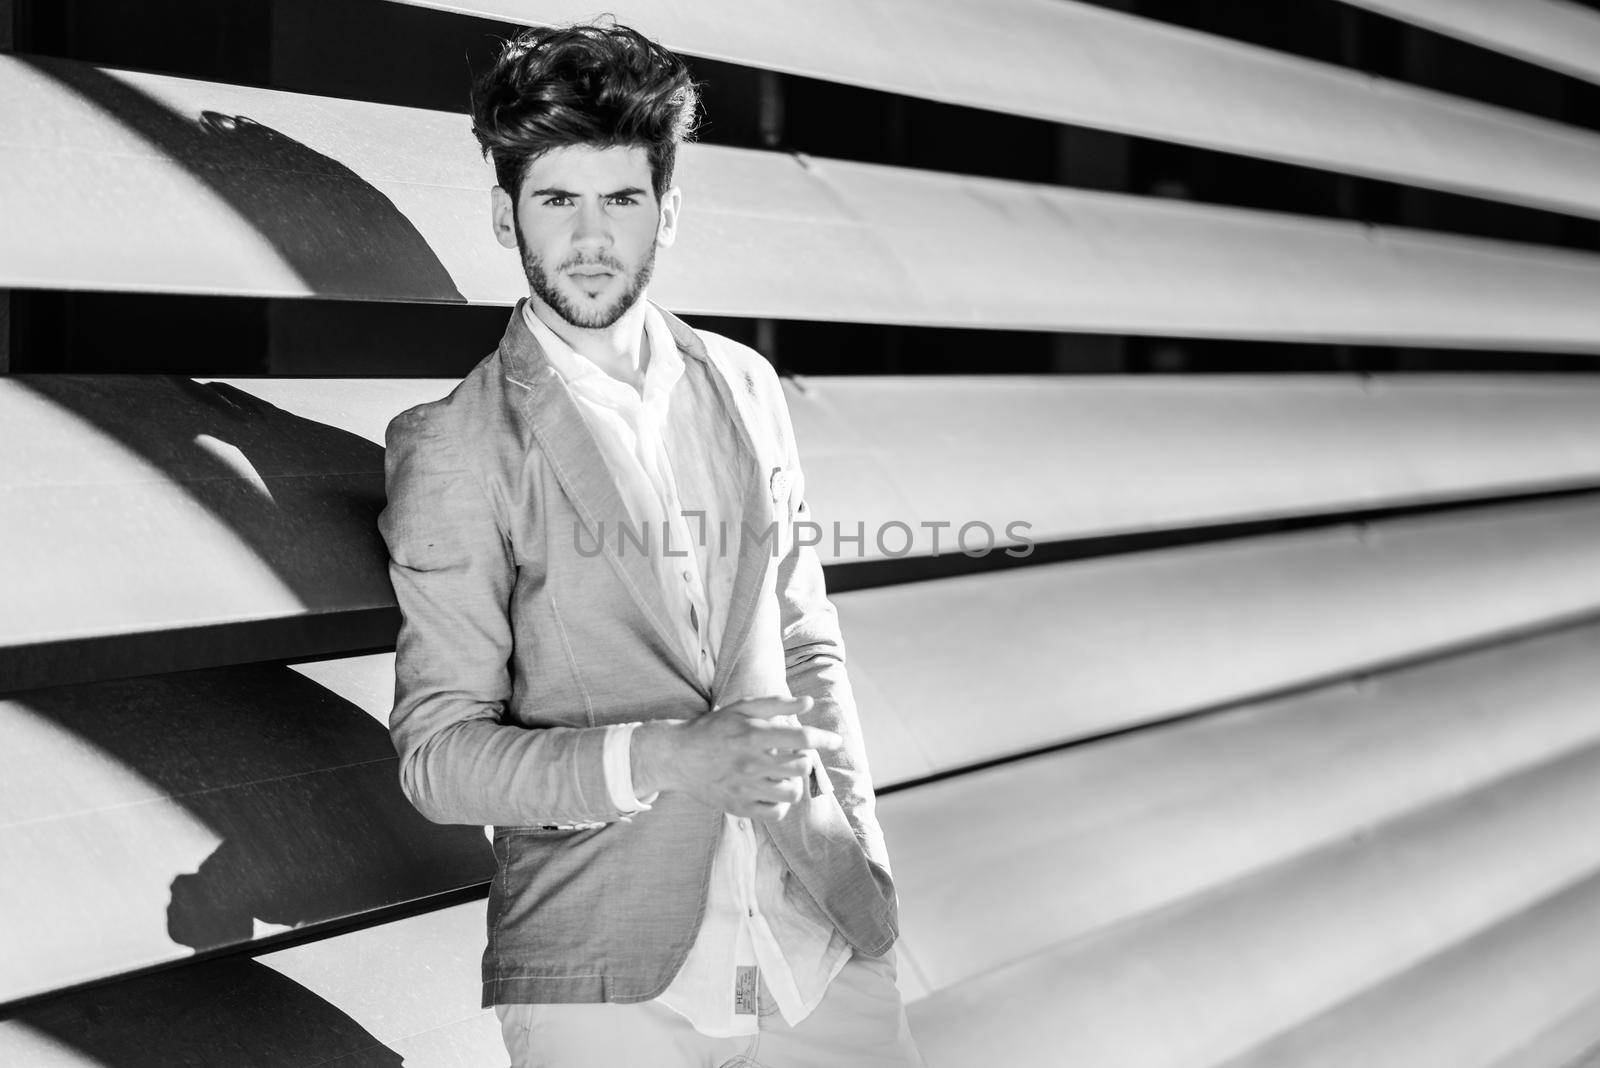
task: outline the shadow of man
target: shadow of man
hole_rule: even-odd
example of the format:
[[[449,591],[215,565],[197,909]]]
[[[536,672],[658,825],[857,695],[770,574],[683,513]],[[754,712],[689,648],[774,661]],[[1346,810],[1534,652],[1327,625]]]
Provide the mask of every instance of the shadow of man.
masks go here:
[[[465,299],[425,238],[392,201],[345,164],[249,117],[205,109],[192,116],[178,113],[140,89],[96,68],[35,57],[21,59],[116,119],[203,182],[266,240],[314,294],[325,297],[465,303]],[[173,234],[174,242],[208,240],[205,234]]]
[[[405,1061],[341,1008],[263,964],[247,958],[229,958],[197,964],[75,992],[6,1014],[7,1026],[19,1025],[94,1059],[92,1063],[119,1068],[199,1068],[337,1064],[375,1068],[399,1068]]]
[[[383,447],[338,427],[297,416],[230,384],[197,382],[177,376],[26,375],[12,378],[13,384],[56,406],[150,465],[218,520],[289,588],[308,611],[350,612],[379,607],[393,617],[387,553],[376,524],[384,502]],[[376,647],[393,640],[393,618],[383,631],[345,648]],[[173,528],[164,534],[179,543],[197,534],[191,529]],[[59,547],[39,550],[41,560],[64,555]],[[179,604],[180,593],[174,588],[163,593],[169,604]],[[108,514],[104,522],[131,521],[135,516]],[[46,427],[69,445],[71,434]]]

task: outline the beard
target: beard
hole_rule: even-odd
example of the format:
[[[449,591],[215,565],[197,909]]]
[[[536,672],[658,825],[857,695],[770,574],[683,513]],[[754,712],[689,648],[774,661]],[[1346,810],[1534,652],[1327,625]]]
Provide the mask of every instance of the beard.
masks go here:
[[[518,225],[515,234],[524,269],[531,291],[570,325],[584,329],[603,329],[614,325],[638,300],[651,279],[658,246],[653,243],[647,255],[636,271],[629,272],[621,261],[604,253],[591,259],[574,253],[555,268],[555,276],[580,266],[603,267],[625,280],[624,291],[610,303],[600,304],[585,297],[582,304],[557,287],[556,281],[542,259],[527,248]]]

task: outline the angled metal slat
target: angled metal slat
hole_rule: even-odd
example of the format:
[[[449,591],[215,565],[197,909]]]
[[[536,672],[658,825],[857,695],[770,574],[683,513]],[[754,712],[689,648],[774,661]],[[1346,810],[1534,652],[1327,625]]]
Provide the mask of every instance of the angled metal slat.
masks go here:
[[[1593,182],[1600,139],[1583,130],[1071,0],[822,0],[800,5],[777,0],[620,0],[405,0],[420,6],[526,24],[557,24],[609,13],[684,52],[831,81],[1468,194],[1593,217],[1597,203]],[[1369,8],[1407,9],[1585,67],[1592,78],[1600,43],[1595,13],[1549,0],[1375,0]]]
[[[1600,469],[1600,379],[1587,376],[1368,376],[1155,376],[805,377],[789,394],[813,512],[824,529],[818,551],[833,562],[935,551],[956,554],[964,525],[985,523],[999,552],[1012,521],[1026,522],[1017,532],[1037,542],[1243,520],[1591,485]],[[973,526],[966,543],[978,554],[991,542],[983,526]]]
[[[1600,686],[1600,625],[1588,625],[1154,728],[892,793],[878,807],[892,851],[902,904],[902,973],[914,975],[919,997],[947,988],[1055,944],[1077,941],[1249,876],[1432,804],[1440,803],[1600,741],[1592,696]],[[1000,913],[984,905],[1001,898],[1008,904]]]
[[[1082,940],[1063,943],[936,993],[910,1006],[911,1023],[931,1066],[983,1063],[1072,1063],[1150,1068],[1219,1064],[1484,933],[1600,872],[1600,841],[1588,831],[1600,813],[1600,746],[1591,746],[1439,805]]]
[[[835,598],[849,643],[852,683],[860,704],[875,774],[889,781],[915,778],[1309,685],[1600,614],[1600,501],[1583,499],[1380,521],[850,592]]]
[[[1600,1048],[1600,995],[1596,995],[1520,1047],[1507,1053],[1492,1064],[1491,1068],[1542,1068],[1554,1064],[1569,1068],[1593,1068]],[[1586,935],[1578,935],[1587,945],[1592,944]],[[1574,898],[1583,891],[1579,888],[1573,891]],[[1592,930],[1595,921],[1591,920],[1589,929]]]
[[[1600,946],[1591,935],[1600,920],[1600,875],[1533,905],[1522,913],[1222,1065],[1217,1068],[1336,1068],[1358,1064],[1368,1068],[1401,1068],[1430,1063],[1462,1068],[1576,1068],[1600,1043],[1600,1018],[1595,1005],[1600,993]]]
[[[698,145],[684,154],[681,179],[692,194],[683,232],[651,293],[665,305],[688,312],[865,322],[1580,351],[1600,351],[1600,257],[1504,243],[847,163]],[[0,197],[8,223],[0,232],[0,286],[511,303],[527,291],[515,256],[493,242],[483,221],[491,178],[458,116],[0,56]]]
[[[1600,14],[1588,6],[1568,0],[1346,0],[1346,2],[1577,77],[1600,85]]]

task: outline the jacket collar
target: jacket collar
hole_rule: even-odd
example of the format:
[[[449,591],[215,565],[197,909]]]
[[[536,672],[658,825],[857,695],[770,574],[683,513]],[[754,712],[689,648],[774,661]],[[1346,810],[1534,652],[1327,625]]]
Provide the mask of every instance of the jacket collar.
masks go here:
[[[498,347],[498,351],[507,377],[520,385],[530,389],[547,389],[556,375],[549,359],[527,326],[524,317],[525,297],[514,309]],[[660,313],[674,339],[681,354],[715,367],[725,375],[727,371],[720,361],[713,359],[703,341],[694,330],[674,315],[652,302],[652,306]]]

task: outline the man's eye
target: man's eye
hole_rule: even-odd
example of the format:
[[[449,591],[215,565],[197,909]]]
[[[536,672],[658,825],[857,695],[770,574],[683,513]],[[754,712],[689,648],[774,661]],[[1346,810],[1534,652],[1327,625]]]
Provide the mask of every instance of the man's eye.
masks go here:
[[[637,203],[637,198],[629,195],[611,197],[610,199],[613,204],[621,206],[631,206]]]
[[[547,197],[543,202],[544,206],[557,207],[562,207],[569,206],[571,202],[571,198],[563,196]]]

